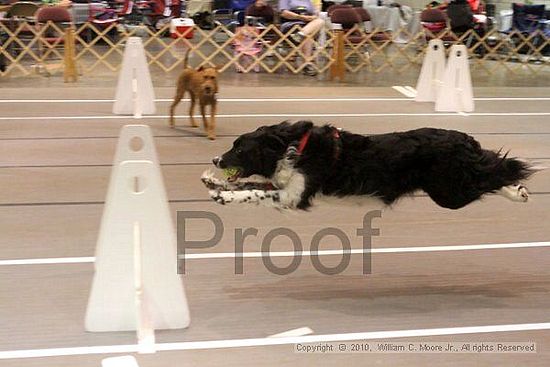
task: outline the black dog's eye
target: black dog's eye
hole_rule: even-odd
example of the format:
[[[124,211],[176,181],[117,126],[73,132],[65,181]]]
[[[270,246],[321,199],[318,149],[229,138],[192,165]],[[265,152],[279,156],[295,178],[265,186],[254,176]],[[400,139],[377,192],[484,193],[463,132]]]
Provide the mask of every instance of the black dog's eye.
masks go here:
[[[238,149],[237,148],[236,153],[240,155],[241,154],[243,153],[242,149]]]

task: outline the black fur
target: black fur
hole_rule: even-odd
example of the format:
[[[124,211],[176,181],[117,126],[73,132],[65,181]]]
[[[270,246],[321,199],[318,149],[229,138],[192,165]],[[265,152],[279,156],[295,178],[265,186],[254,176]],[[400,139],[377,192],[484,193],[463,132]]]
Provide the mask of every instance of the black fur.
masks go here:
[[[490,150],[483,149],[475,139],[464,133],[451,130],[424,128],[403,132],[366,136],[341,131],[339,139],[334,137],[334,128],[328,125],[317,127],[310,121],[302,121],[292,124],[286,122],[276,125],[262,127],[253,132],[242,135],[234,143],[233,148],[224,154],[218,163],[219,168],[240,167],[242,172],[241,177],[257,174],[270,178],[274,175],[278,161],[284,158],[290,147],[296,147],[306,132],[311,131],[309,140],[302,154],[296,157],[292,165],[306,177],[306,185],[298,209],[309,208],[312,197],[319,193],[332,196],[367,195],[375,196],[387,204],[391,204],[404,195],[420,190],[425,191],[435,203],[445,208],[458,209],[478,199],[485,194],[495,192],[504,186],[513,185],[529,177],[534,171],[527,163]]]

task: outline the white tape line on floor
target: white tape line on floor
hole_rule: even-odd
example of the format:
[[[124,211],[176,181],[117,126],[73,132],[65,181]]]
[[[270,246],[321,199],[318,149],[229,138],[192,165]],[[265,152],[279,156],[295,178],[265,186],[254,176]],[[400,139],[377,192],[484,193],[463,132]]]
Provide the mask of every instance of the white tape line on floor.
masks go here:
[[[349,113],[333,114],[329,113],[323,114],[317,114],[313,113],[309,114],[299,113],[301,114],[237,114],[217,115],[216,118],[266,118],[270,117],[287,118],[301,118],[324,117],[415,117],[413,116],[428,117],[461,116],[459,113],[452,112],[450,113]],[[105,115],[90,115],[88,116],[15,116],[11,117],[7,116],[0,117],[0,121],[49,120],[108,120],[133,119],[133,116]],[[550,112],[486,112],[484,113],[469,113],[470,116],[550,116]],[[145,119],[169,119],[168,115],[150,115]],[[188,118],[188,116],[178,115],[174,118]],[[200,118],[200,115],[194,115],[195,118]]]
[[[399,330],[315,335],[268,338],[232,339],[189,342],[161,343],[156,344],[157,351],[175,351],[234,348],[269,346],[295,344],[302,343],[333,342],[361,340],[386,339],[398,338],[455,335],[540,330],[550,330],[550,322],[543,323],[514,324],[479,326],[458,327],[423,329]],[[79,355],[125,353],[138,352],[138,345],[130,345],[117,345],[82,347],[34,349],[5,351],[0,352],[0,359],[12,359]]]
[[[406,88],[403,86],[392,86],[392,90],[393,89],[411,99],[415,97],[416,95],[416,93],[414,93],[410,90]]]
[[[351,97],[333,98],[313,98],[219,98],[218,102],[228,102],[232,103],[249,102],[255,103],[258,102],[271,102],[275,103],[280,102],[369,102],[367,101],[379,102],[383,101],[388,102],[395,102],[412,101],[412,97],[406,98],[378,97],[371,97],[355,98]],[[114,99],[0,99],[0,103],[89,103],[113,103]],[[477,101],[549,101],[550,97],[479,97],[473,99]],[[408,95],[414,95],[417,91],[408,85],[402,88],[408,92]],[[158,98],[154,102],[171,102],[174,100],[167,98]],[[181,101],[188,102],[189,98],[185,98]]]
[[[302,336],[312,334],[314,333],[312,329],[308,327],[302,327],[300,328],[294,329],[279,333],[268,336],[270,338],[291,337]]]
[[[344,253],[357,254],[370,253],[374,254],[381,253],[400,253],[423,252],[434,252],[457,251],[510,249],[546,247],[550,247],[550,242],[527,242],[524,243],[488,244],[466,245],[432,246],[416,247],[394,247],[371,249],[354,249],[346,251],[341,249],[335,250],[321,250],[315,253],[311,251],[304,251],[300,252],[288,251],[271,252],[267,253],[259,252],[253,252],[237,253],[233,252],[217,253],[194,253],[185,255],[186,260],[214,259],[239,257],[248,258],[275,257],[290,257],[298,255],[305,256],[322,256],[341,255]],[[19,265],[37,265],[58,264],[81,263],[91,263],[95,261],[95,257],[67,257],[63,258],[46,258],[24,259],[0,260],[0,266]]]

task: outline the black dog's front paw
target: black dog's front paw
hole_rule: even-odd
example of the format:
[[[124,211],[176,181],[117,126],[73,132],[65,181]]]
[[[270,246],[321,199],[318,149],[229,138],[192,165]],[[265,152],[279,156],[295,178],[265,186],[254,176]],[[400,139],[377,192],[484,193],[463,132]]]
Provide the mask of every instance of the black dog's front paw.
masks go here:
[[[202,173],[201,179],[202,183],[209,189],[216,190],[214,189],[219,189],[224,187],[224,182],[214,177],[214,173],[210,171],[206,171]]]
[[[224,205],[228,203],[231,203],[234,199],[234,193],[230,191],[211,190],[210,189],[209,194],[212,199],[219,204]]]
[[[299,156],[297,147],[293,146],[289,146],[286,151],[285,154],[285,159],[288,161],[295,161],[298,157]]]

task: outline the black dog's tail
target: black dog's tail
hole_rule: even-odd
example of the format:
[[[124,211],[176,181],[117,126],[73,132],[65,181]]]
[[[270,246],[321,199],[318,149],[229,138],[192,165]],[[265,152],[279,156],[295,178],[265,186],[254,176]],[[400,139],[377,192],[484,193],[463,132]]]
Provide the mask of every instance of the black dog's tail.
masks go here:
[[[490,190],[496,190],[504,186],[514,185],[526,179],[539,170],[544,169],[543,167],[534,166],[533,164],[524,160],[516,158],[508,158],[508,153],[502,155],[498,152],[483,150],[483,157],[480,163],[483,167],[483,171],[489,175],[489,183],[491,187]]]

